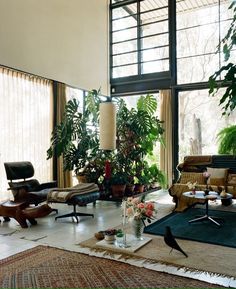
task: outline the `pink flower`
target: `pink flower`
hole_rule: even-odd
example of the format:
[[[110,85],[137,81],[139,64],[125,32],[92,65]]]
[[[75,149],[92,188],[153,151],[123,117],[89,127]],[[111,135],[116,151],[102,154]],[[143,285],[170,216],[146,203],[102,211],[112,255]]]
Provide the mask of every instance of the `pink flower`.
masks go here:
[[[144,203],[140,203],[136,206],[140,209],[146,208],[145,207]]]
[[[147,210],[145,214],[146,214],[147,217],[152,217],[153,213],[153,211],[151,210]]]
[[[210,177],[210,173],[206,171],[204,171],[203,174],[204,177],[206,178]]]
[[[152,210],[153,212],[154,208],[154,207],[153,203],[150,202],[146,204],[146,208],[149,210]]]
[[[140,203],[140,199],[138,198],[133,198],[132,203],[134,204],[136,204]]]
[[[128,209],[127,207],[126,213],[127,211],[127,215],[132,215],[133,213],[133,209],[134,208],[130,207]]]

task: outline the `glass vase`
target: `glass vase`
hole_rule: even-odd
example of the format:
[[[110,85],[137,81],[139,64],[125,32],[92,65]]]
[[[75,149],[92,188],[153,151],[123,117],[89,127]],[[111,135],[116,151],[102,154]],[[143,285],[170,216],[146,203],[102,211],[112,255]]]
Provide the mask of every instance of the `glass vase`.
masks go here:
[[[133,233],[137,241],[138,240],[143,240],[142,234],[143,232],[144,224],[142,219],[133,219],[132,223],[132,227]]]

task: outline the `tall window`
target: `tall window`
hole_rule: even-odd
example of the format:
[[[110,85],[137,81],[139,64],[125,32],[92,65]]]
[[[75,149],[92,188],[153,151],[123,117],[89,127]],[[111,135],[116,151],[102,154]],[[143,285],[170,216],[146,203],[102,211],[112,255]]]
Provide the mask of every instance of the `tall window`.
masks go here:
[[[112,18],[111,23],[112,65],[112,78],[116,78],[146,74],[167,71],[169,71],[169,43],[168,0],[159,1],[155,0],[131,1],[116,1],[112,0],[111,7]]]
[[[208,90],[195,90],[193,91],[187,91],[179,93],[179,161],[181,162],[185,155],[210,155],[218,153],[217,135],[221,129],[228,126],[228,125],[236,123],[236,110],[229,116],[221,116],[222,112],[218,104],[223,91],[219,91],[218,95],[214,97],[208,97]]]
[[[228,29],[231,21],[232,13],[228,8],[231,2],[230,0],[216,0],[208,1],[197,0],[193,1],[187,0],[183,0],[176,3],[177,7],[177,66],[178,84],[208,81],[209,76],[217,70],[223,61],[222,50],[221,53],[216,54],[216,48]]]
[[[35,169],[35,177],[42,182],[52,180],[52,160],[46,160],[47,156],[46,152],[50,145],[50,137],[52,129],[52,121],[53,117],[52,110],[53,105],[52,90],[52,86],[51,81],[18,72],[5,68],[0,67],[0,122],[1,130],[0,153],[0,200],[12,195],[6,193],[8,186],[4,166],[4,162],[24,161],[31,161]]]

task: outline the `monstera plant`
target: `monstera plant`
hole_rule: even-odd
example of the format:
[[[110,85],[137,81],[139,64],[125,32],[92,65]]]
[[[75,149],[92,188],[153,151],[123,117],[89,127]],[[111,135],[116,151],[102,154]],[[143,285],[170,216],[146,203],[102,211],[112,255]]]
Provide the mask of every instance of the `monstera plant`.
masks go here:
[[[66,105],[62,122],[55,127],[52,133],[51,141],[51,145],[47,152],[47,158],[63,156],[63,160],[64,170],[73,170],[77,174],[85,174],[89,170],[90,177],[95,170],[98,171],[98,163],[95,159],[97,158],[99,150],[99,142],[97,129],[98,125],[98,109],[100,101],[99,95],[100,91],[98,90],[92,90],[87,95],[85,101],[85,106],[83,114],[79,111],[79,102],[75,99],[69,100]]]
[[[162,136],[163,132],[162,123],[155,115],[157,107],[157,101],[153,95],[141,96],[137,103],[136,108],[128,109],[124,99],[116,99],[117,103],[117,149],[113,152],[104,151],[99,149],[98,125],[99,119],[100,90],[91,90],[85,98],[85,107],[83,113],[79,112],[79,104],[77,100],[73,99],[66,104],[64,116],[61,123],[54,128],[51,139],[51,145],[47,152],[47,158],[63,156],[64,170],[72,170],[78,175],[82,174],[86,176],[88,182],[97,182],[98,179],[104,177],[105,160],[109,159],[112,164],[112,172],[113,176],[126,175],[128,184],[134,182],[134,177],[138,180],[147,179],[148,174],[144,173],[147,167],[147,163],[145,159],[148,155],[152,155],[154,146],[157,141],[162,141]]]
[[[116,166],[118,165],[120,170],[122,170],[127,173],[130,180],[134,177],[137,182],[148,182],[147,178],[148,174],[145,174],[145,169],[147,166],[146,158],[150,155],[152,155],[154,147],[157,141],[163,142],[162,136],[164,131],[162,123],[155,114],[157,107],[157,99],[152,95],[148,95],[140,97],[135,108],[128,109],[126,104],[123,99],[118,99],[117,126],[117,153]]]

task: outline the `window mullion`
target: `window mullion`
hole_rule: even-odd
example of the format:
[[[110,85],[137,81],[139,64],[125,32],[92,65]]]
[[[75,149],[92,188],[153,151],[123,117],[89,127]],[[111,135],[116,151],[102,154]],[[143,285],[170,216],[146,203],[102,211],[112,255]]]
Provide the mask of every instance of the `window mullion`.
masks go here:
[[[137,43],[138,53],[137,51],[138,55],[138,75],[141,75],[142,73],[142,66],[141,68],[142,57],[141,52],[142,48],[141,37],[142,37],[141,24],[140,7],[140,0],[138,0],[137,3]]]

